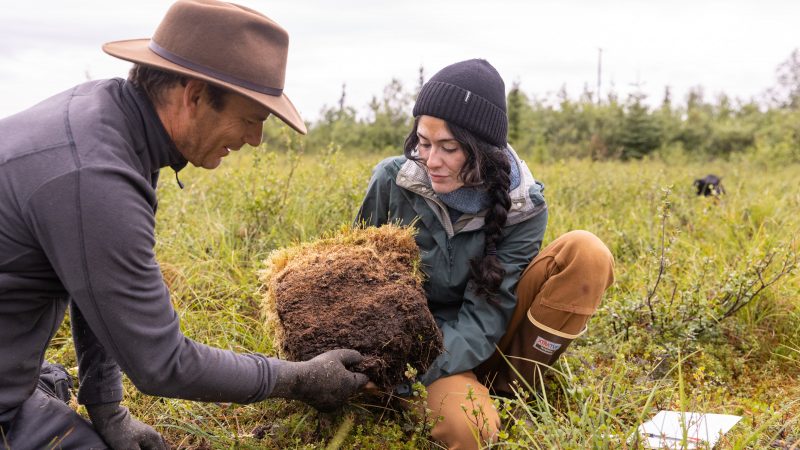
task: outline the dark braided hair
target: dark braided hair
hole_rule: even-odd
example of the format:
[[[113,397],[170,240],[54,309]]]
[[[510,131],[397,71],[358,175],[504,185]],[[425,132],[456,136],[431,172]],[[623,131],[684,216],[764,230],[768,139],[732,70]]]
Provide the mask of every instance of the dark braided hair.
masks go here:
[[[493,145],[477,137],[466,129],[448,122],[447,125],[455,140],[459,142],[466,155],[466,160],[459,174],[465,186],[484,186],[492,201],[485,219],[485,243],[483,256],[474,258],[470,263],[471,275],[476,287],[476,292],[493,302],[505,274],[497,256],[497,246],[502,240],[502,230],[506,222],[511,203],[509,192],[510,188],[510,164],[504,148]],[[416,149],[419,142],[417,131],[419,118],[417,116],[410,134],[405,138],[404,153],[409,160],[420,161]]]
[[[129,71],[128,81],[143,90],[153,104],[158,106],[162,106],[164,100],[163,96],[167,90],[177,84],[186,87],[189,77],[173,72],[163,70],[150,66],[139,64],[134,64]],[[206,89],[209,96],[209,103],[215,111],[221,111],[224,107],[228,90],[210,83],[206,82]]]

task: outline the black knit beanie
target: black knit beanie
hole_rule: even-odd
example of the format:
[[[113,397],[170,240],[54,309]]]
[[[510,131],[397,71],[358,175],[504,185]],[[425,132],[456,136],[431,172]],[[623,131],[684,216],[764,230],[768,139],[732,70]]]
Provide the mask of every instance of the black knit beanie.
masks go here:
[[[413,109],[414,118],[423,115],[436,117],[466,129],[482,139],[501,148],[506,147],[508,122],[506,110],[506,102],[504,82],[494,67],[484,59],[472,59],[447,66],[435,74],[421,89]]]

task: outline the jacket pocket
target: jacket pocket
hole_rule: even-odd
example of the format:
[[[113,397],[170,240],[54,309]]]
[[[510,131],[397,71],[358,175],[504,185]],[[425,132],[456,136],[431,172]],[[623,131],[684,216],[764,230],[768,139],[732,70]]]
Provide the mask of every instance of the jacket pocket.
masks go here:
[[[545,199],[543,193],[544,187],[542,183],[536,181],[529,189],[529,196],[535,206],[539,206],[545,203]]]

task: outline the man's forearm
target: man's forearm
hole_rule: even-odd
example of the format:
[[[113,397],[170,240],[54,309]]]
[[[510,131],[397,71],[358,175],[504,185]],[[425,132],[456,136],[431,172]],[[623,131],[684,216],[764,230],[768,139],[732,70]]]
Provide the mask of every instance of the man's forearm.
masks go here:
[[[121,371],[119,367],[102,345],[89,327],[82,314],[74,302],[70,302],[70,315],[72,332],[78,363],[79,380],[80,386],[77,400],[82,404],[95,404],[117,402],[121,401],[123,392]]]

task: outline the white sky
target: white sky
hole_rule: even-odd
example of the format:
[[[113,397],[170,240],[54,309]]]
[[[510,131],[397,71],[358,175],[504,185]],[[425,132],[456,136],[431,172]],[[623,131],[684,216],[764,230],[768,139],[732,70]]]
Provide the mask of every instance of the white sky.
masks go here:
[[[594,91],[597,81],[597,48],[603,48],[603,92],[613,84],[622,99],[638,81],[654,105],[661,100],[665,86],[671,86],[674,99],[682,101],[689,87],[702,85],[709,100],[721,92],[742,100],[758,96],[775,82],[774,70],[800,43],[800,1],[606,0],[502,0],[486,1],[456,0],[328,0],[239,0],[276,20],[291,33],[286,92],[307,120],[315,120],[323,106],[337,104],[343,83],[347,83],[347,103],[362,112],[373,95],[380,96],[385,85],[394,77],[410,88],[416,85],[419,65],[424,65],[427,78],[449,63],[475,57],[487,58],[505,79],[507,89],[516,79],[527,94],[542,97],[565,87],[574,99],[586,83]],[[172,1],[162,0],[31,0],[27,2],[0,0],[0,117],[7,116],[86,79],[125,76],[130,64],[104,54],[99,47],[106,41],[150,36]]]

